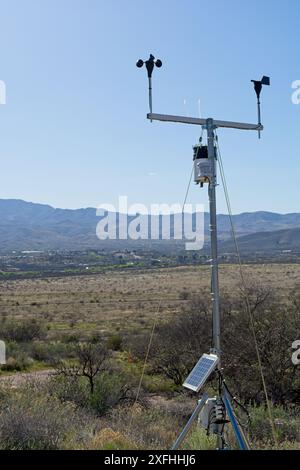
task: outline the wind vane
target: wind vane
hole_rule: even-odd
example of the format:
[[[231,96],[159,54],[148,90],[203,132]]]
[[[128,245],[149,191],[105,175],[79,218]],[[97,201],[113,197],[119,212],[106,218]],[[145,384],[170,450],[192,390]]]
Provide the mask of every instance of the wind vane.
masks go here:
[[[262,90],[262,86],[265,85],[270,86],[270,78],[264,75],[260,81],[252,80],[250,81],[254,83],[254,87],[257,97],[258,117],[258,124],[262,125],[261,124],[261,118],[260,99],[260,95]],[[259,139],[261,135],[261,134],[259,129],[258,133]]]

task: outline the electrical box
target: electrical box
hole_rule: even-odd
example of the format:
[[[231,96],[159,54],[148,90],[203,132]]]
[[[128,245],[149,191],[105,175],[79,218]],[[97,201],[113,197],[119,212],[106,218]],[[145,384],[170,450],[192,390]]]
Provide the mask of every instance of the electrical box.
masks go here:
[[[203,183],[208,183],[214,175],[213,174],[213,162],[208,157],[208,151],[207,146],[196,145],[193,147],[194,153],[194,158],[193,156],[194,164],[194,181],[203,185]]]

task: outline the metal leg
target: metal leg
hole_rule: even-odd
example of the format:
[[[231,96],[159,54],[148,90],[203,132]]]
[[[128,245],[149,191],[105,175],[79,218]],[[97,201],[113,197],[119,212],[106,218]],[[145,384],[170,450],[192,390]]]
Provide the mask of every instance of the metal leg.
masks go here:
[[[200,400],[199,401],[196,407],[188,421],[184,428],[177,439],[172,448],[172,450],[176,450],[178,449],[185,438],[191,426],[204,406],[208,398],[208,394],[204,394]]]
[[[235,435],[236,439],[241,450],[250,450],[250,447],[244,434],[243,431],[238,423],[233,410],[231,404],[228,394],[226,390],[224,390],[223,396],[223,400],[226,410],[228,416],[233,428]]]

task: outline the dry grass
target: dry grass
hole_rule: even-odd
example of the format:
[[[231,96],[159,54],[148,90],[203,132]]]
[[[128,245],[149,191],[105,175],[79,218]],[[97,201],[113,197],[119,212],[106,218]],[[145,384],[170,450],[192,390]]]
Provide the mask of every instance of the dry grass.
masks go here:
[[[51,326],[50,337],[59,334],[91,335],[97,333],[138,332],[150,327],[155,312],[161,298],[160,321],[165,320],[180,310],[184,300],[180,299],[180,294],[184,290],[197,293],[202,287],[209,292],[210,284],[210,266],[199,266],[197,267],[184,267],[116,272],[87,276],[26,280],[4,281],[0,283],[0,315],[17,318],[32,317],[39,318],[45,321]],[[271,264],[269,265],[245,265],[244,270],[248,281],[260,282],[267,287],[280,288],[281,295],[287,295],[289,289],[294,288],[300,281],[300,264]],[[222,265],[220,269],[220,283],[222,291],[231,292],[240,282],[237,265]]]

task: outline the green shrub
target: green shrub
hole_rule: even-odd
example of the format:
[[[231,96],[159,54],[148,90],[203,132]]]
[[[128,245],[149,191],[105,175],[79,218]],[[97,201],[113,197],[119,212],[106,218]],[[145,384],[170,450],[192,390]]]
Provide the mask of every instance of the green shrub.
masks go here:
[[[73,350],[72,345],[54,341],[53,342],[33,341],[33,342],[25,346],[24,349],[27,350],[29,355],[34,359],[38,361],[42,361],[52,365],[52,364],[56,363],[58,359],[65,358],[69,358],[73,356]]]
[[[64,333],[60,335],[60,341],[64,343],[70,344],[74,343],[78,343],[80,341],[81,333],[79,332],[73,332],[71,333]]]
[[[124,398],[126,398],[126,386],[121,376],[116,374],[112,374],[108,372],[105,372],[96,378],[94,393],[90,396],[89,400],[89,404],[92,409],[99,415],[103,415],[110,409],[114,407]]]
[[[188,435],[186,439],[182,445],[181,449],[188,450],[215,450],[217,447],[217,439],[216,435],[212,434],[211,435],[207,435],[206,431],[198,426],[195,426]]]
[[[0,448],[8,450],[47,450],[62,449],[72,445],[72,447],[79,446],[84,441],[87,430],[88,420],[76,410],[74,404],[68,403],[62,403],[57,397],[49,395],[41,388],[32,385],[26,386],[14,393],[10,393],[2,404],[0,414]]]
[[[17,320],[10,320],[4,319],[0,324],[0,334],[1,338],[7,341],[25,342],[29,342],[37,339],[41,339],[45,338],[47,331],[45,324],[42,322],[33,318],[34,319],[28,319],[16,321]]]
[[[59,376],[54,376],[48,384],[48,390],[50,394],[55,396],[62,402],[70,402],[74,403],[78,407],[85,408],[89,408],[89,397],[90,393],[88,385],[85,379],[81,377]]]
[[[114,351],[121,351],[122,349],[122,342],[123,342],[122,338],[119,334],[115,334],[110,336],[107,341],[107,345],[108,349],[110,349]]]
[[[107,411],[116,406],[119,402],[131,398],[130,393],[130,388],[127,384],[125,377],[119,374],[106,371],[101,373],[95,380],[94,390],[91,395],[89,385],[85,377],[75,377],[60,375],[53,378],[48,385],[50,393],[56,396],[63,402],[72,402],[81,408],[85,408],[99,416],[104,415]]]
[[[273,407],[272,411],[275,427],[279,442],[289,441],[292,442],[300,442],[300,425],[299,410],[295,409],[286,410],[282,407]],[[272,443],[273,438],[267,409],[263,406],[251,408],[250,413],[251,418],[250,435],[253,440],[263,443]]]
[[[91,444],[91,450],[130,450],[137,449],[136,444],[132,441],[128,440],[124,435],[117,431],[113,431],[112,429],[108,428],[104,428],[99,431],[95,436]]]
[[[2,370],[11,371],[21,371],[25,370],[33,364],[33,359],[24,351],[20,345],[13,341],[9,341],[6,345],[6,355],[7,357],[6,364],[2,366]]]
[[[113,409],[109,415],[109,425],[114,431],[120,433],[131,442],[134,442],[139,449],[167,449],[171,447],[183,425],[176,420],[167,412],[160,409],[152,408],[146,409],[138,404],[130,407],[117,407]]]

